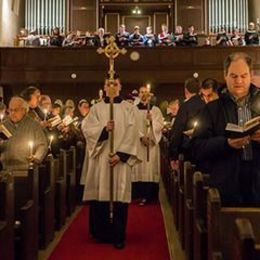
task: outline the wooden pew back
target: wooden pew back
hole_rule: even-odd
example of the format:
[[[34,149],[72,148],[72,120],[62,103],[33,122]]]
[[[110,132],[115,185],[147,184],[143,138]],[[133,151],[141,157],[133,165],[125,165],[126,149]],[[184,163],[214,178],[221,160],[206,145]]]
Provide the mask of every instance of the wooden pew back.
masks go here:
[[[14,259],[14,182],[11,173],[5,172],[1,172],[0,175],[0,231],[0,259],[10,259],[10,260]]]
[[[207,184],[208,176],[204,175],[200,172],[195,172],[193,179],[193,256],[194,260],[207,260],[207,249],[208,251],[207,244],[207,194],[208,186]]]
[[[38,251],[38,206],[39,202],[38,197],[39,192],[38,189],[39,182],[38,175],[38,167],[32,166],[26,171],[13,171],[14,182],[15,198],[15,220],[19,221],[19,225],[16,225],[16,246],[15,250],[16,256],[21,259],[37,259]]]
[[[184,221],[184,228],[185,248],[186,258],[189,260],[189,259],[193,260],[193,177],[195,170],[195,165],[192,165],[191,162],[187,161],[185,162],[184,163]]]
[[[257,231],[258,234],[260,232],[256,230],[256,228],[252,226],[250,220],[245,218],[243,219],[239,218],[235,220],[235,225],[234,238],[232,242],[233,243],[232,252],[232,260],[245,260],[249,259],[254,260],[259,260],[260,258],[260,244],[257,244],[256,241],[259,241],[259,234],[255,235]]]
[[[234,231],[234,224],[236,218],[248,218],[251,222],[257,232],[258,232],[257,237],[260,238],[260,208],[233,207],[222,207],[219,193],[217,189],[211,188],[208,193],[208,258],[213,260],[215,255],[221,255],[225,259],[231,259],[232,255],[232,238]],[[255,242],[260,243],[260,240]]]

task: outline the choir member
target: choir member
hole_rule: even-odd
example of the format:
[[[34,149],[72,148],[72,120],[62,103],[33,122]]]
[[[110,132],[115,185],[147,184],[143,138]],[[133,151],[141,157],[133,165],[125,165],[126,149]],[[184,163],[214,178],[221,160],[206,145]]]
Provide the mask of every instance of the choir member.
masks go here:
[[[195,32],[193,24],[192,26],[191,24],[188,28],[188,32],[184,35],[184,39],[185,45],[190,47],[194,47],[198,45],[198,41],[197,34]]]
[[[252,22],[250,22],[249,25],[248,29],[245,34],[245,41],[246,45],[259,45],[259,34],[256,30],[255,28],[255,24]]]
[[[118,34],[117,32],[116,35],[116,42],[119,47],[125,47],[129,46],[129,36],[130,36],[129,32],[126,31],[126,26],[123,24],[121,24],[119,28]]]

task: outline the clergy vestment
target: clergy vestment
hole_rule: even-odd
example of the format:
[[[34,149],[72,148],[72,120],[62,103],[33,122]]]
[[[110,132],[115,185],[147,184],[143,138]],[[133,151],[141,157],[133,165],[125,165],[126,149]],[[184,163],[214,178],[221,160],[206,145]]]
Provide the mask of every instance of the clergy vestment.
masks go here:
[[[80,182],[81,185],[85,185],[87,171],[88,169],[88,165],[89,157],[88,152],[87,145],[85,145],[85,152],[84,161],[83,163],[81,175]],[[86,118],[88,117],[86,117],[82,120],[81,125],[81,127],[83,135],[85,138],[86,139],[87,139],[87,135],[86,128],[87,130]]]
[[[109,159],[110,147],[106,127],[107,123],[110,119],[109,98],[106,97],[104,101],[99,102],[92,107],[84,123],[84,133],[86,137],[87,146],[89,159],[84,191],[83,200],[90,201],[90,215],[89,219],[90,225],[90,233],[97,239],[106,242],[111,242],[115,243],[124,242],[127,218],[127,206],[131,199],[131,167],[138,161],[137,152],[138,137],[135,120],[134,111],[134,106],[118,97],[114,98],[114,120],[115,124],[114,131],[114,152],[120,157],[120,161],[114,167],[114,187],[113,191],[114,203],[114,216],[112,226],[109,222],[109,211],[108,209],[110,197],[110,170]]]
[[[140,102],[137,106],[138,110],[136,113],[138,123],[139,139],[139,152],[142,162],[143,163],[138,164],[133,167],[132,182],[142,182],[141,186],[137,184],[132,187],[137,187],[137,197],[141,197],[149,200],[156,196],[158,192],[158,186],[160,174],[160,152],[159,143],[161,139],[164,120],[161,112],[159,108],[153,105],[150,111],[152,118],[150,129],[149,137],[151,141],[149,148],[149,161],[147,161],[147,147],[141,142],[141,138],[147,135],[147,106]],[[155,195],[153,191],[155,187]],[[155,182],[156,184],[154,188]]]

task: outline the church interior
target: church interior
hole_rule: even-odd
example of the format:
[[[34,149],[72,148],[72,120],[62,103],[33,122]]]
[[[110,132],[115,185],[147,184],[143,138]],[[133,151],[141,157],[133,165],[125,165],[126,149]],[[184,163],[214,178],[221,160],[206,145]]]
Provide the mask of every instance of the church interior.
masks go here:
[[[260,0],[0,0],[0,260],[65,260],[70,259],[153,260],[206,260],[221,259],[260,260],[260,163],[260,46]],[[233,123],[239,130],[231,129],[237,134],[234,138],[226,130],[226,123]],[[189,102],[197,96],[199,101]],[[241,197],[236,200],[236,191]]]

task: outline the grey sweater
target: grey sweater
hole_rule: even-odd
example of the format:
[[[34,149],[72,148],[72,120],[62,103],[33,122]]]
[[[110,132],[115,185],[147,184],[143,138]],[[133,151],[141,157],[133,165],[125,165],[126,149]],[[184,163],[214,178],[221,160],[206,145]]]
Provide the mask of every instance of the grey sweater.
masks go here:
[[[12,133],[12,137],[6,141],[2,141],[1,146],[0,144],[1,159],[4,169],[9,170],[20,170],[27,169],[29,165],[28,158],[30,155],[30,151],[29,142],[33,142],[33,154],[36,159],[41,162],[45,157],[47,153],[48,149],[48,142],[46,137],[39,123],[26,115],[22,120],[15,124],[9,119],[5,120],[3,124],[5,125],[8,130]]]

